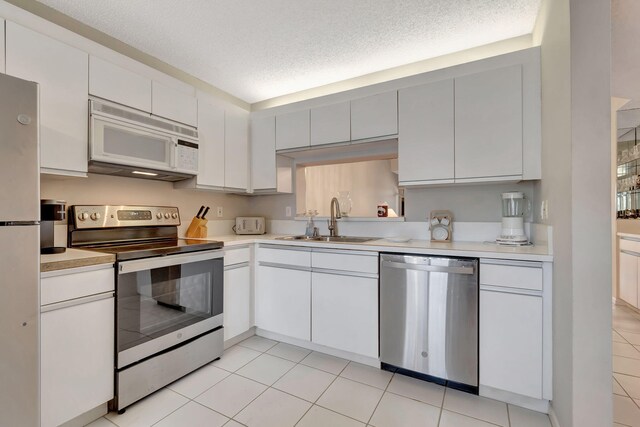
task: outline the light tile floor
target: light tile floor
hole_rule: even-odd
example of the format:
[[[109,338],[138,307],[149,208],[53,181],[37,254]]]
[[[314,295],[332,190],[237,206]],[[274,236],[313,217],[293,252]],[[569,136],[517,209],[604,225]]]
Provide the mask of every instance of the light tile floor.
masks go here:
[[[625,426],[640,427],[640,314],[626,307],[619,305],[613,305],[613,340],[612,344],[613,360],[613,392],[614,426]]]
[[[267,427],[365,427],[439,427],[551,427],[550,421],[546,415],[493,400],[472,395],[316,352],[254,336],[227,350],[219,361],[213,362],[133,405],[122,415],[111,413],[89,425],[93,427],[199,426],[216,427],[252,426]],[[632,383],[625,376],[617,390],[622,393],[625,386],[640,398],[640,384]],[[625,411],[629,403],[636,404],[625,393],[626,402],[619,405]],[[627,423],[633,414],[625,412],[627,418],[618,418]],[[631,352],[627,347],[620,351]]]

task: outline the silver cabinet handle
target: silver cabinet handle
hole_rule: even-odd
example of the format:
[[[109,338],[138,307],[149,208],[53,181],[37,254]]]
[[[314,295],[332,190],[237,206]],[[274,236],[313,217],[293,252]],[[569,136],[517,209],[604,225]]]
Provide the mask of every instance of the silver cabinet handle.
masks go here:
[[[115,294],[114,292],[106,292],[108,293],[103,293],[74,299],[46,305],[41,307],[40,313],[44,313],[56,310],[67,308],[98,301],[106,299],[113,298]]]
[[[632,251],[624,250],[620,250],[620,252],[625,254],[637,257],[640,257],[640,253]]]
[[[474,274],[474,267],[453,267],[439,266],[416,264],[404,263],[388,261],[383,261],[381,266],[410,270],[416,270],[428,272],[437,272],[450,273],[470,275]]]

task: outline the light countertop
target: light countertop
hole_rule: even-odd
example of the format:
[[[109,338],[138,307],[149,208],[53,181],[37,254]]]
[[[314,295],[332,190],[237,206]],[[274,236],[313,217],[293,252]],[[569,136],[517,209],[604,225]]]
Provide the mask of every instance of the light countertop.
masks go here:
[[[111,254],[107,254],[91,251],[67,248],[65,252],[60,254],[41,255],[41,272],[46,272],[80,267],[103,264],[113,264],[115,261],[115,256]]]
[[[438,255],[519,260],[531,261],[553,262],[553,256],[546,245],[537,245],[518,247],[501,246],[490,242],[433,242],[426,240],[412,240],[400,243],[387,240],[383,238],[360,243],[312,242],[279,240],[275,239],[284,235],[266,234],[264,235],[234,235],[212,236],[202,240],[215,240],[224,242],[225,247],[230,247],[254,243],[264,243],[297,246],[368,251],[409,253],[425,255]]]

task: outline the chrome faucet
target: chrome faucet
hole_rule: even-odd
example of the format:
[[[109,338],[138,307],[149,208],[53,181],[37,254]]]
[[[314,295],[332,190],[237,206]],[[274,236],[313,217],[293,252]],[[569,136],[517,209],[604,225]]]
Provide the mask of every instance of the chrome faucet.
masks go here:
[[[328,222],[329,235],[332,237],[338,236],[337,222],[336,220],[341,218],[340,207],[337,197],[333,197],[331,201],[330,208],[330,214],[331,218]]]

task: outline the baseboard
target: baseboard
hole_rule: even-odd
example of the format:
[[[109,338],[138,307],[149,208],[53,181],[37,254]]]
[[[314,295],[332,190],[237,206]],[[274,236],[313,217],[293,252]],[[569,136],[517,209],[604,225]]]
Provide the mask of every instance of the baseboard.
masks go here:
[[[80,427],[85,426],[90,423],[100,418],[108,413],[107,402],[98,406],[60,425],[60,427]]]
[[[379,359],[365,356],[324,346],[307,341],[286,336],[257,328],[256,331],[256,335],[266,338],[298,346],[309,350],[321,352],[327,354],[359,363],[378,368],[380,368],[380,363]]]
[[[511,404],[538,412],[544,413],[548,413],[550,408],[549,400],[531,398],[526,396],[501,390],[486,386],[480,385],[479,390],[479,395]]]
[[[256,326],[252,327],[248,330],[234,337],[229,339],[224,342],[224,348],[225,350],[252,336],[256,335]]]
[[[554,408],[552,404],[551,404],[549,408],[549,412],[548,415],[550,419],[552,426],[553,427],[561,427],[559,422]]]

